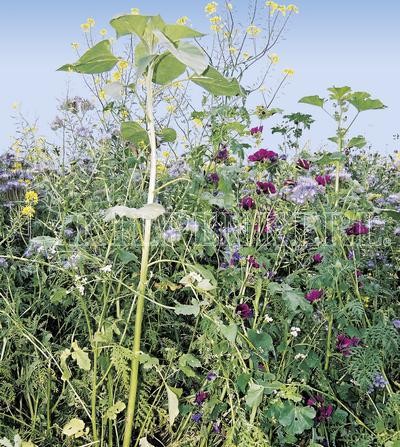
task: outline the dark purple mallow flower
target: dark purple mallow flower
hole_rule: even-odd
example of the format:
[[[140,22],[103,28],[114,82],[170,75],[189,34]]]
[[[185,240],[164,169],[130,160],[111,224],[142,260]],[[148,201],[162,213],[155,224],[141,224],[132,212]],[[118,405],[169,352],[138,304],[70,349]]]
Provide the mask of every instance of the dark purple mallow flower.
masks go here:
[[[210,173],[209,175],[208,173],[207,179],[210,183],[217,184],[218,184],[219,180],[219,175],[216,173]]]
[[[369,228],[364,224],[360,221],[358,221],[356,222],[345,230],[347,235],[359,235],[368,234],[369,232]]]
[[[303,159],[298,159],[296,165],[301,168],[307,170],[309,170],[311,166],[311,162],[309,160]]]
[[[201,405],[208,399],[209,395],[209,393],[205,391],[198,391],[196,394],[195,399],[195,403],[200,406]]]
[[[249,210],[255,208],[255,202],[251,197],[247,196],[245,197],[243,197],[240,202],[240,206],[245,210]]]
[[[248,264],[252,267],[257,269],[261,266],[260,265],[257,261],[253,256],[249,256],[248,259]]]
[[[242,317],[242,319],[247,319],[252,317],[253,315],[253,311],[249,305],[245,303],[241,303],[243,304],[239,304],[236,308],[236,313]]]
[[[355,337],[349,337],[344,334],[339,334],[337,337],[336,349],[344,356],[347,357],[351,355],[351,348],[354,347],[359,346],[359,345],[361,341],[359,338]]]
[[[222,147],[218,152],[216,156],[216,159],[219,161],[226,161],[229,157],[229,153],[227,147]]]
[[[313,289],[305,295],[306,300],[312,303],[321,299],[324,293],[325,292],[321,289]]]
[[[326,185],[331,183],[332,179],[333,178],[329,175],[327,174],[325,175],[317,175],[315,178],[316,182],[321,186],[326,186]]]
[[[257,190],[256,190],[258,194],[262,193],[267,194],[274,194],[276,193],[276,189],[275,185],[271,182],[263,182],[259,181],[255,184],[257,185]]]
[[[323,254],[317,253],[313,255],[313,262],[316,264],[318,264],[322,262],[324,258]]]
[[[270,150],[264,149],[260,149],[248,157],[248,160],[252,162],[261,162],[266,161],[275,162],[278,158],[278,154],[275,152]]]
[[[255,136],[262,133],[263,131],[263,126],[261,125],[262,126],[257,126],[250,129],[250,134],[253,136]]]
[[[332,405],[333,404],[324,405],[325,401],[324,397],[321,395],[314,395],[316,396],[312,396],[306,401],[307,406],[310,406],[315,408],[316,410],[316,414],[315,418],[317,422],[324,422],[329,419],[332,415],[334,409]]]
[[[192,420],[196,423],[202,422],[201,421],[202,417],[202,413],[198,412],[197,412],[192,415]]]

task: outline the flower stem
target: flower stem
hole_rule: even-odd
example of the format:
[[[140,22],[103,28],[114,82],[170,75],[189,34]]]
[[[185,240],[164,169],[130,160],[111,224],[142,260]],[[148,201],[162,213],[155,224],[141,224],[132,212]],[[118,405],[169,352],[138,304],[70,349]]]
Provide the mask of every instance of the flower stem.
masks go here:
[[[139,376],[139,359],[141,344],[141,339],[142,325],[144,313],[145,297],[150,249],[152,219],[146,219],[145,224],[142,251],[140,275],[135,322],[133,350],[132,356],[130,382],[129,396],[127,408],[126,422],[123,443],[123,447],[130,447],[131,443],[133,426],[137,396]],[[157,161],[156,146],[156,141],[153,104],[153,89],[152,80],[154,67],[150,64],[146,77],[146,119],[150,145],[150,172],[147,204],[154,203],[156,184],[156,165]]]

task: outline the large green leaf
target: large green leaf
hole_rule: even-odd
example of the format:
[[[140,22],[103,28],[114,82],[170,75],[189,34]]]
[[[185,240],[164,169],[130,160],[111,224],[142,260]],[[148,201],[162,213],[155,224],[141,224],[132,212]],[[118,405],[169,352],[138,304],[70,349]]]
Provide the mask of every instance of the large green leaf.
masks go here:
[[[118,63],[118,58],[113,55],[111,51],[110,40],[103,40],[90,49],[76,62],[72,64],[67,64],[59,68],[58,71],[71,71],[84,74],[93,74],[106,72],[111,70]]]
[[[139,123],[127,121],[121,124],[121,134],[122,138],[138,146],[143,145],[143,144],[147,146],[149,143],[149,138],[146,130],[141,127]]]
[[[157,135],[160,137],[161,141],[161,142],[165,142],[172,143],[176,140],[177,136],[177,134],[175,130],[171,128],[163,128]]]
[[[351,139],[347,145],[348,149],[349,148],[355,147],[360,148],[364,147],[367,143],[364,136],[360,135],[359,136],[351,138]]]
[[[322,108],[324,104],[325,100],[317,95],[312,95],[314,96],[307,96],[302,98],[297,102],[301,103],[308,104],[320,107]]]
[[[371,99],[370,94],[366,92],[354,92],[349,96],[348,101],[350,103],[360,112],[368,110],[380,109],[387,108],[379,99]]]
[[[346,95],[350,92],[351,92],[351,88],[347,86],[343,86],[345,87],[336,87],[328,88],[328,92],[329,90],[331,93],[330,98],[336,100],[340,100],[344,99]]]
[[[116,30],[117,36],[118,38],[125,35],[134,34],[143,39],[148,28],[155,29],[164,29],[165,23],[160,16],[150,16],[134,15],[128,14],[130,15],[123,15],[115,18],[110,21],[111,26]]]
[[[301,434],[306,430],[312,428],[316,412],[314,408],[307,406],[296,406],[289,402],[285,402],[284,406],[280,414],[279,421],[286,429],[289,434]]]
[[[259,353],[263,354],[267,354],[269,351],[273,350],[273,341],[270,335],[266,333],[257,331],[252,329],[247,330],[247,335],[250,341]]]
[[[205,35],[189,27],[183,25],[173,24],[171,25],[166,25],[164,29],[164,33],[171,41],[175,42],[181,39],[186,38],[192,38],[201,37]]]
[[[216,96],[236,96],[243,95],[244,93],[241,87],[236,79],[229,79],[220,74],[215,68],[210,66],[199,76],[195,75],[191,77],[192,81],[206,90],[212,94]]]
[[[204,72],[208,65],[208,59],[206,53],[197,46],[185,41],[180,41],[176,44],[169,39],[164,33],[159,30],[154,30],[153,32],[155,36],[159,39],[160,43],[167,47],[171,54],[183,64],[189,67],[194,70],[196,74],[200,74]]]
[[[253,409],[254,408],[259,406],[262,401],[263,396],[264,392],[264,386],[253,383],[250,383],[249,388],[247,392],[245,401],[247,406]]]
[[[181,62],[174,56],[168,51],[158,56],[155,63],[153,81],[154,82],[161,85],[164,85],[169,83],[176,79],[184,73],[187,66]]]

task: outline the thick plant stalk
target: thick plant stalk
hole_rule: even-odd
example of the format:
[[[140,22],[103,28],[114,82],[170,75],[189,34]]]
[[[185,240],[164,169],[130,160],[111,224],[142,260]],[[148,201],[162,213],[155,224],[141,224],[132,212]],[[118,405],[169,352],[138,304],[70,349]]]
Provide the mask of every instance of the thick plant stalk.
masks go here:
[[[131,442],[138,388],[139,358],[141,343],[141,336],[145,302],[145,296],[147,281],[148,266],[150,250],[152,219],[146,219],[145,224],[142,251],[140,277],[138,288],[137,306],[136,311],[133,350],[133,354],[131,366],[129,397],[127,408],[126,422],[123,443],[123,447],[131,447]],[[153,100],[153,87],[152,83],[153,71],[153,66],[151,65],[148,70],[146,78],[146,119],[151,151],[150,158],[150,173],[147,204],[154,203],[156,184],[156,165],[157,161],[156,146],[156,139],[154,119]]]

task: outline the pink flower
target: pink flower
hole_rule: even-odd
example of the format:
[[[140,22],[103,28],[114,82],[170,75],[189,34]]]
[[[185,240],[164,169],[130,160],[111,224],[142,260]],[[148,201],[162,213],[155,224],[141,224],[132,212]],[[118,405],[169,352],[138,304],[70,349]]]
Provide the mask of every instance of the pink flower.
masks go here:
[[[344,334],[339,334],[337,337],[336,349],[344,356],[347,357],[351,355],[351,348],[354,347],[359,346],[359,345],[361,341],[359,338],[355,337],[349,337]]]
[[[262,191],[265,194],[274,194],[276,193],[276,189],[275,185],[271,182],[263,182],[259,181],[256,183],[257,187],[257,193],[259,193],[259,195]]]
[[[254,127],[250,129],[250,134],[253,136],[257,136],[257,135],[262,133],[263,131],[263,127],[262,125],[260,126]]]
[[[345,230],[347,235],[359,235],[368,234],[369,232],[369,228],[364,224],[360,221],[358,221],[353,224],[353,225],[349,227]]]
[[[261,162],[266,161],[275,162],[278,158],[278,154],[275,152],[270,150],[264,149],[260,149],[248,157],[248,160],[252,162]]]
[[[315,253],[317,254],[313,255],[313,259],[314,263],[318,264],[322,262],[324,258],[324,256],[319,253]]]
[[[312,303],[316,301],[321,299],[324,293],[325,292],[321,289],[313,289],[305,295],[306,300]]]
[[[324,175],[317,175],[315,178],[316,182],[320,185],[322,186],[326,186],[326,185],[331,183],[332,179],[333,178],[329,175],[328,174]]]
[[[197,405],[201,405],[208,399],[209,395],[209,393],[205,391],[198,391],[196,394],[195,398],[195,402]]]
[[[248,264],[252,267],[258,269],[260,266],[256,259],[252,256],[249,256],[248,259]]]
[[[242,198],[240,202],[240,206],[245,210],[249,210],[255,208],[255,202],[251,197],[247,196],[243,198]]]
[[[297,166],[306,170],[309,170],[311,165],[311,162],[305,159],[298,159],[297,162]]]

